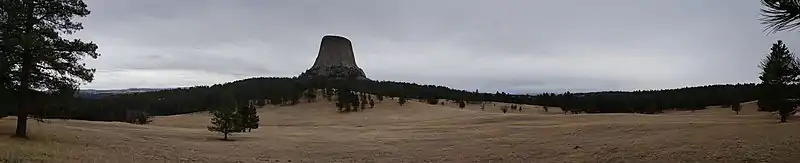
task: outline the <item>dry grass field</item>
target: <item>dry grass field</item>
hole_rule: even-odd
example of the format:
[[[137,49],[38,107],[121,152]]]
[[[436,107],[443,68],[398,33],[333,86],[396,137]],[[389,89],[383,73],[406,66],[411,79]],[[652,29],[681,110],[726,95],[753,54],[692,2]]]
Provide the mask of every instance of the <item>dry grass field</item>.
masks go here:
[[[464,109],[457,108],[455,104],[429,105],[413,100],[401,107],[393,100],[388,100],[362,112],[344,114],[336,113],[332,103],[322,102],[283,107],[269,106],[259,109],[261,127],[249,133],[238,133],[230,137],[236,141],[220,141],[221,135],[207,131],[206,127],[210,124],[208,113],[203,113],[158,117],[149,126],[114,122],[94,122],[74,120],[53,120],[49,123],[30,122],[30,141],[10,138],[15,126],[13,117],[0,120],[0,162],[51,162],[56,163],[89,162],[111,163],[116,162],[205,162],[213,163],[260,162],[542,162],[644,162],[648,163],[707,162],[800,162],[800,122],[800,118],[790,119],[790,123],[778,124],[775,115],[756,112],[755,103],[745,103],[742,114],[736,116],[730,109],[714,107],[696,112],[672,112],[656,115],[628,114],[594,114],[564,115],[556,107],[545,113],[539,106],[526,106],[523,112],[501,113],[499,109],[503,104],[489,104],[484,112],[476,105],[469,105]]]

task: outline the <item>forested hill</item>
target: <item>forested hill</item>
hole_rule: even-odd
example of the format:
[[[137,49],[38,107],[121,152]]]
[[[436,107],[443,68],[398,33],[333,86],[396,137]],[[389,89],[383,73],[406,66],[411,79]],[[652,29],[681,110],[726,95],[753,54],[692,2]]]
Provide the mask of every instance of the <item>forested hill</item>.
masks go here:
[[[567,93],[559,94],[546,93],[537,95],[514,95],[501,92],[491,93],[477,93],[473,91],[459,90],[446,87],[402,82],[361,80],[332,82],[311,81],[303,79],[282,77],[259,77],[208,86],[201,86],[146,92],[110,95],[99,98],[79,98],[66,104],[50,105],[38,113],[51,117],[67,117],[77,119],[119,121],[131,112],[143,111],[153,115],[171,115],[202,111],[222,106],[227,101],[233,100],[243,102],[256,99],[261,106],[267,103],[278,105],[293,105],[309,96],[317,96],[308,94],[309,90],[330,90],[322,92],[334,92],[330,89],[345,86],[356,91],[390,97],[404,97],[422,99],[445,99],[471,101],[491,101],[563,107],[578,112],[596,113],[611,112],[658,112],[665,109],[700,109],[705,106],[730,104],[736,102],[752,101],[756,99],[755,84],[717,85],[661,90],[622,92]]]
[[[713,85],[672,89],[637,91],[628,92],[622,91],[614,91],[583,93],[543,94],[535,97],[540,100],[535,100],[537,104],[564,107],[573,110],[583,111],[588,113],[603,112],[632,112],[655,113],[668,109],[689,110],[698,110],[708,106],[726,105],[757,100],[757,95],[756,84],[727,84],[723,85]]]

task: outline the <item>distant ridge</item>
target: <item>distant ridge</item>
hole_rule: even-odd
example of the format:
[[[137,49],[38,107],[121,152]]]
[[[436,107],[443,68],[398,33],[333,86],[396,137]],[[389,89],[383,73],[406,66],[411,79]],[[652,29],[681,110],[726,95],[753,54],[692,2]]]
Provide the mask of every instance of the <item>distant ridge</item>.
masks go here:
[[[105,90],[101,89],[82,89],[77,92],[80,94],[122,94],[131,93],[150,92],[163,90],[167,90],[174,89],[176,88],[129,88],[125,89],[109,89]]]

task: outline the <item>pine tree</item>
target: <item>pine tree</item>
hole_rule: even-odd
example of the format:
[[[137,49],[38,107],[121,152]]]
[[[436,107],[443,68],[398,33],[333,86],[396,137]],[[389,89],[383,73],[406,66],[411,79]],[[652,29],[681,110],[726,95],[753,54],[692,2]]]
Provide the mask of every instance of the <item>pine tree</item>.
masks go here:
[[[259,107],[262,107],[266,105],[266,103],[264,99],[258,99],[260,100],[255,100],[255,105]]]
[[[75,17],[84,17],[90,14],[85,3],[81,0],[2,0],[0,4],[0,19],[3,27],[1,40],[3,48],[2,64],[0,62],[0,71],[4,71],[2,79],[4,84],[13,83],[12,92],[16,92],[17,102],[17,125],[15,136],[20,137],[27,137],[27,118],[38,101],[33,100],[37,90],[53,91],[76,86],[82,81],[92,82],[94,69],[88,69],[80,62],[86,55],[94,59],[100,55],[96,52],[97,46],[93,43],[86,43],[79,39],[69,40],[62,38],[62,35],[72,34],[83,28],[81,23],[73,21]],[[14,74],[15,78],[9,79],[5,75]],[[6,69],[9,65],[14,69]]]
[[[349,89],[348,89],[344,87],[341,87],[335,90],[337,98],[336,106],[339,108],[339,112],[350,112],[350,93]]]
[[[374,108],[375,103],[374,100],[370,98],[369,101],[370,108]]]
[[[368,97],[366,94],[361,94],[360,99],[360,104],[361,110],[367,109],[366,108],[366,107],[369,103],[367,96]]]
[[[351,92],[350,95],[351,95],[350,100],[351,98],[350,102],[352,109],[353,112],[362,111],[358,109],[360,105],[363,111],[363,105],[360,104],[362,104],[359,100],[359,98],[357,94]]]
[[[15,84],[13,81],[13,75],[12,71],[13,67],[12,63],[15,63],[14,56],[9,54],[15,51],[12,50],[14,45],[5,39],[10,37],[9,35],[13,33],[12,31],[15,27],[8,24],[4,16],[2,16],[3,20],[0,20],[0,97],[9,97],[4,100],[11,101],[17,101],[16,96],[14,92]],[[7,102],[3,101],[5,102],[0,103],[0,118],[11,115],[12,109],[16,107],[16,103],[12,102]]]
[[[333,90],[329,88],[325,88],[324,91],[324,97],[327,101],[331,102],[329,101],[332,101],[332,97],[334,93],[333,93],[334,91]]]
[[[138,124],[142,125],[151,123],[153,121],[152,118],[154,118],[147,113],[148,112],[140,111],[130,111],[126,113],[130,113],[129,114],[134,117],[128,117],[131,118],[129,123]]]
[[[363,112],[364,109],[366,109],[366,105],[368,104],[368,100],[367,102],[364,98],[361,98],[360,103],[360,108]]]
[[[337,89],[336,88],[337,102],[337,107],[341,108],[340,109],[340,112],[347,112],[358,111],[359,106],[360,104],[359,97],[348,88],[346,87],[341,87]]]
[[[236,111],[235,107],[220,107],[211,111],[212,118],[212,122],[211,122],[213,126],[209,126],[208,129],[209,131],[222,133],[224,136],[223,140],[228,140],[228,136],[232,133],[238,132],[242,132],[243,128],[238,124],[242,124],[239,122],[240,118],[236,116]]]
[[[406,97],[402,96],[400,96],[398,100],[398,104],[402,106],[404,105],[407,101]]]
[[[259,117],[257,114],[257,108],[252,104],[246,104],[248,105],[244,105],[239,108],[236,113],[239,119],[240,124],[241,122],[240,127],[248,132],[249,132],[253,129],[257,129],[259,126]]]
[[[307,100],[308,104],[309,103],[313,102],[316,98],[317,97],[316,90],[317,89],[310,89],[305,92],[304,96]]]
[[[794,107],[797,106],[797,102],[791,101],[793,97],[790,86],[798,83],[798,73],[800,69],[793,53],[791,53],[781,40],[771,46],[771,51],[763,61],[759,67],[762,69],[759,78],[762,82],[758,85],[759,89],[759,99],[758,104],[763,110],[770,111],[778,111],[781,118],[780,122],[786,122],[788,117],[794,111]]]
[[[438,99],[437,97],[433,96],[434,97],[430,97],[425,100],[428,104],[433,105],[439,104]]]
[[[740,103],[736,102],[732,104],[730,105],[732,106],[730,106],[733,111],[737,114],[739,114],[740,110],[741,112],[741,107]]]
[[[343,103],[341,102],[336,102],[335,105],[337,107],[337,111],[341,113],[341,112],[345,112]]]

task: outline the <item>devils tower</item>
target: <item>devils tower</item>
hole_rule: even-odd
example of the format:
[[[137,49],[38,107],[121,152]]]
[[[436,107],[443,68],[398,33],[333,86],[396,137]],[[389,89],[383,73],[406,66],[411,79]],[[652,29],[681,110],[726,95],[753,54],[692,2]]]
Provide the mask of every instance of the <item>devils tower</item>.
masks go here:
[[[342,78],[353,79],[368,79],[362,69],[357,66],[354,55],[351,41],[345,37],[332,35],[325,35],[322,39],[316,60],[310,69],[299,76],[304,77],[309,77],[313,78],[320,77],[332,79],[338,79]]]

